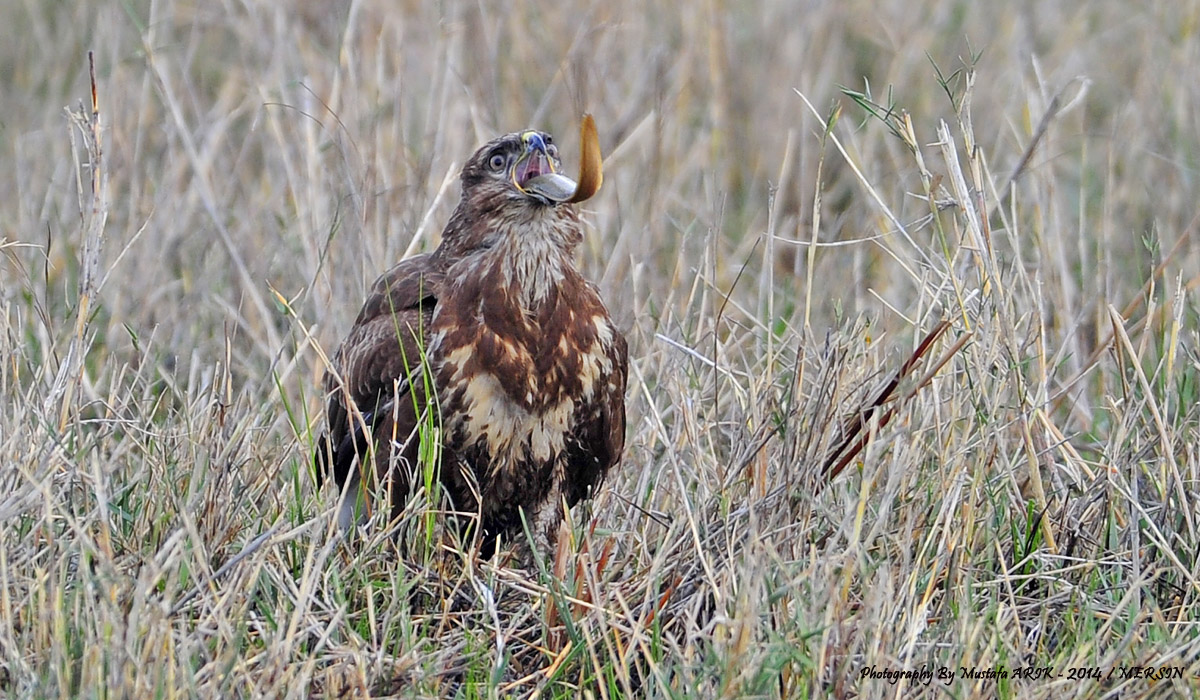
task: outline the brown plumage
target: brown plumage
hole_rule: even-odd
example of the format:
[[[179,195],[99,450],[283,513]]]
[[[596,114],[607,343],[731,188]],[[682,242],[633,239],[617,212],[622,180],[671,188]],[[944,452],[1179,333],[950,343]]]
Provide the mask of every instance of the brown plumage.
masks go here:
[[[497,537],[522,542],[521,510],[539,551],[550,551],[563,515],[563,501],[571,505],[588,496],[620,458],[624,444],[627,343],[614,326],[595,286],[581,276],[572,260],[583,233],[573,202],[588,198],[599,185],[599,157],[592,129],[590,145],[596,172],[580,176],[581,187],[561,175],[558,155],[550,136],[533,130],[505,135],[481,147],[461,170],[462,196],[435,252],[402,260],[378,279],[325,376],[328,430],[320,439],[315,459],[318,476],[331,473],[340,487],[349,489],[340,519],[345,528],[363,515],[353,505],[390,492],[393,516],[403,508],[417,470],[422,414],[433,411],[433,424],[441,426],[440,480],[455,510],[477,516],[485,550],[490,551]]]

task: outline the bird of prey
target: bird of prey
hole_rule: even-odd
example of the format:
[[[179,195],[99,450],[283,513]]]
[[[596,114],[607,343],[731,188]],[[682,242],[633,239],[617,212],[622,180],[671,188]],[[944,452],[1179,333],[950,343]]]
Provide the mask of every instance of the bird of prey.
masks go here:
[[[461,199],[444,230],[440,245],[431,253],[403,259],[375,282],[358,316],[327,368],[323,383],[327,401],[327,431],[319,438],[314,463],[319,478],[330,473],[345,492],[338,522],[348,529],[387,494],[395,517],[401,512],[421,469],[430,461],[455,511],[471,515],[487,557],[501,538],[521,547],[527,526],[536,551],[552,552],[565,507],[586,498],[620,459],[624,444],[627,347],[595,287],[576,268],[573,254],[584,232],[574,204],[594,196],[602,179],[598,142],[591,116],[584,116],[579,183],[562,174],[559,154],[550,135],[534,129],[508,134],[486,143],[467,161],[461,172]]]

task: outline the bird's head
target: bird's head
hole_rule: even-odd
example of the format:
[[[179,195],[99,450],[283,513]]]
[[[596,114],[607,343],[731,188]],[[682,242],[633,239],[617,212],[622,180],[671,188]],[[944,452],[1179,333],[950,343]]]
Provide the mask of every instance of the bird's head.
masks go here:
[[[535,129],[507,134],[485,144],[467,162],[462,171],[463,198],[495,198],[509,202],[518,201],[533,205],[554,207],[566,203],[580,202],[590,198],[598,191],[602,179],[598,141],[591,116],[584,119],[581,142],[584,150],[578,182],[564,175],[557,147],[550,134]]]

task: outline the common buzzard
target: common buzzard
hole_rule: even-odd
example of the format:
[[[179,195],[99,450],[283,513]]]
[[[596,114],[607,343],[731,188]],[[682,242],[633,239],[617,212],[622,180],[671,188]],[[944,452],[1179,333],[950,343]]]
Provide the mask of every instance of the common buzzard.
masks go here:
[[[456,512],[475,515],[486,555],[500,539],[524,542],[522,516],[540,552],[551,551],[565,507],[585,499],[620,458],[624,446],[627,344],[610,317],[596,287],[579,273],[572,258],[584,232],[573,203],[590,198],[601,185],[600,155],[592,119],[585,116],[580,183],[562,175],[558,151],[549,134],[534,130],[506,134],[482,146],[461,171],[462,196],[435,251],[402,260],[379,278],[324,376],[328,425],[313,459],[319,476],[331,473],[346,493],[338,521],[347,529],[371,509],[372,499],[390,491],[393,517],[403,509],[420,466],[418,454],[433,464]],[[423,451],[420,425],[426,425]]]

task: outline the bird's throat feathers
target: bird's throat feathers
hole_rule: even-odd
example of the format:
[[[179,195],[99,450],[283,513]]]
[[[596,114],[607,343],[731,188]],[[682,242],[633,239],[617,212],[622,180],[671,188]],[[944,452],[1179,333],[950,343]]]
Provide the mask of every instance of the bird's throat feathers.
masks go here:
[[[518,305],[523,313],[535,314],[567,280],[578,276],[573,263],[574,250],[582,239],[577,218],[562,207],[521,207],[520,217],[500,217],[483,236],[482,245],[460,261],[465,277],[490,278],[499,284],[488,288],[507,290],[508,302]]]

